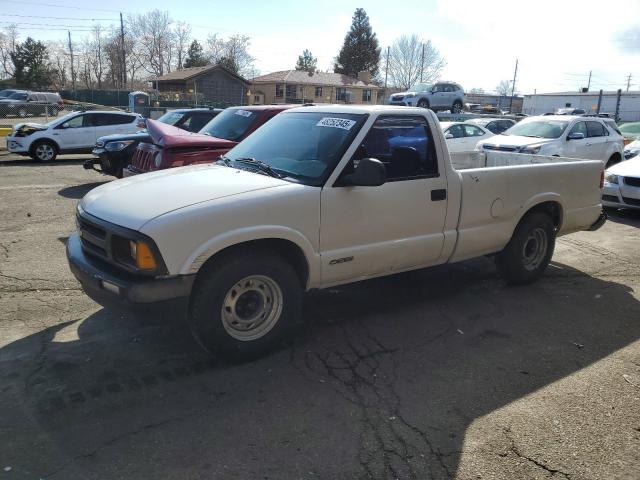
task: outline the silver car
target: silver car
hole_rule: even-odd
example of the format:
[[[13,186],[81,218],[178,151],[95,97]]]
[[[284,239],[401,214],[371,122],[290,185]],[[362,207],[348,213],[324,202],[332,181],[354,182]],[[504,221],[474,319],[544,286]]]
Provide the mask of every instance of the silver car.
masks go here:
[[[451,82],[438,82],[432,85],[424,83],[417,84],[407,91],[394,94],[389,97],[389,105],[415,106],[425,108],[429,108],[434,111],[443,110],[449,110],[453,113],[458,113],[462,112],[465,100],[463,88],[459,84]]]

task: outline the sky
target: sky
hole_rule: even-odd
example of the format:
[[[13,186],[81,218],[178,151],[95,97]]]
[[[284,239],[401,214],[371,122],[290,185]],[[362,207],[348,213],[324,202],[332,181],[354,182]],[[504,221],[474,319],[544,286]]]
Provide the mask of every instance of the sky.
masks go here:
[[[364,7],[383,50],[401,35],[414,33],[433,44],[448,62],[440,78],[458,82],[467,90],[479,88],[492,92],[501,80],[512,80],[516,59],[519,63],[515,90],[525,94],[534,92],[575,91],[585,86],[592,71],[591,89],[626,89],[627,77],[631,73],[631,90],[640,90],[640,0],[579,1],[569,0],[417,0],[353,2],[349,0],[297,1],[264,0],[179,2],[172,0],[112,0],[105,2],[90,0],[0,0],[0,28],[11,22],[18,23],[22,39],[30,36],[42,40],[65,40],[70,25],[73,38],[79,41],[86,33],[81,31],[96,22],[106,26],[117,23],[119,11],[125,15],[142,13],[156,8],[168,11],[173,19],[192,24],[194,37],[203,40],[210,34],[217,33],[224,37],[237,33],[251,36],[250,52],[256,59],[256,67],[261,74],[292,68],[303,49],[309,49],[318,60],[318,69],[330,70],[350,25],[354,9]]]

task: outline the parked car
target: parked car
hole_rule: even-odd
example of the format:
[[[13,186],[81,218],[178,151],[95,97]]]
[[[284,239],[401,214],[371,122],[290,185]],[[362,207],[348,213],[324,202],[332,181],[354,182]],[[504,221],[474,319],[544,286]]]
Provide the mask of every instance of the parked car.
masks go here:
[[[97,138],[112,133],[132,133],[137,131],[141,116],[136,114],[112,111],[93,111],[89,112],[74,112],[45,124],[29,123],[16,124],[7,138],[7,149],[12,153],[31,157],[40,161],[53,161],[58,154],[77,153],[90,153],[95,143]]]
[[[23,118],[32,115],[42,115],[57,116],[60,111],[64,109],[64,101],[58,93],[40,92],[15,91],[5,98],[0,98],[0,116],[15,116]]]
[[[640,139],[638,139],[626,145],[624,151],[624,160],[628,160],[637,156],[640,155]]]
[[[604,176],[604,188],[602,198],[602,202],[604,206],[612,208],[619,208],[640,209],[640,157],[637,156],[627,161],[622,162],[607,169]]]
[[[162,169],[199,163],[211,163],[227,152],[263,124],[279,113],[293,106],[291,105],[264,105],[260,106],[231,107],[226,109],[202,128],[198,134],[186,134],[183,130],[151,120],[146,123],[151,139],[150,143],[140,143],[135,151],[130,164],[122,171],[125,177],[141,173]]]
[[[120,179],[123,175],[123,169],[130,163],[138,143],[152,141],[146,129],[135,133],[127,134],[116,134],[100,137],[96,142],[95,147],[92,152],[98,158],[93,158],[84,162],[83,167],[87,169],[93,169],[101,173],[115,176]],[[198,132],[223,109],[203,108],[193,108],[191,109],[182,109],[170,110],[156,120],[160,122],[177,127],[190,132]],[[146,127],[146,122],[140,124]],[[100,164],[100,170],[95,166]]]
[[[499,134],[507,130],[516,124],[515,120],[510,119],[492,118],[476,118],[467,120],[465,122],[480,126],[494,134]]]
[[[408,111],[403,107],[328,105],[290,109],[276,116],[221,158],[218,164],[189,166],[108,183],[90,191],[77,207],[78,230],[67,241],[68,265],[87,293],[103,305],[139,305],[168,300],[188,300],[188,323],[199,343],[214,354],[252,359],[276,347],[299,322],[303,291],[494,254],[498,270],[509,284],[530,284],[542,275],[551,259],[556,236],[600,227],[605,221],[601,206],[602,162],[536,157],[537,165],[530,156],[478,151],[450,156],[435,113],[425,109]],[[472,170],[454,168],[462,162]],[[413,133],[422,131],[419,143]]]
[[[453,113],[459,113],[463,111],[463,107],[465,103],[465,97],[463,89],[459,84],[451,82],[439,82],[432,85],[423,83],[415,85],[407,91],[391,95],[389,99],[389,105],[415,106],[425,108],[429,108],[434,111],[445,110],[449,110]]]
[[[447,142],[447,146],[450,152],[458,152],[473,151],[479,141],[492,137],[494,134],[480,125],[475,125],[464,122],[441,122],[441,127],[444,133],[445,138]]]
[[[620,125],[618,128],[624,138],[625,145],[633,141],[640,138],[640,122],[630,122]]]
[[[586,114],[586,110],[579,108],[557,108],[554,114],[557,115],[581,115]]]
[[[611,120],[594,117],[570,116],[561,115],[559,116],[549,116],[529,117],[522,120],[510,129],[478,144],[478,149],[486,151],[491,150],[547,155],[575,158],[584,158],[602,160],[608,167],[622,160],[624,147],[622,137],[607,123]]]

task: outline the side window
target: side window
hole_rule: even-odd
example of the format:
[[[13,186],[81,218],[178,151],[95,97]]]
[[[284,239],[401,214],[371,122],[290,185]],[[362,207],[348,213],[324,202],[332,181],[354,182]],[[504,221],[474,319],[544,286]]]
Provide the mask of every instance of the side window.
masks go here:
[[[85,127],[89,127],[102,125],[99,118],[100,114],[94,113],[87,113],[82,116],[84,120],[82,126]]]
[[[37,96],[34,94],[30,94],[26,99],[27,102],[33,102],[37,101]]]
[[[503,131],[504,130],[499,124],[499,122],[490,122],[484,127],[488,130],[495,134],[497,134]]]
[[[608,134],[601,123],[592,121],[587,123],[587,131],[589,137],[598,137],[607,136]]]
[[[106,113],[104,114],[93,114],[90,116],[95,117],[96,126],[100,126],[119,125],[131,123],[133,121],[133,117],[129,115],[115,114],[110,114]]]
[[[483,130],[482,130],[476,126],[472,125],[464,125],[465,135],[465,136],[470,137],[483,136],[484,134]]]
[[[503,120],[502,122],[501,120],[502,127],[501,131],[505,131],[515,125],[515,122],[508,120]]]
[[[459,124],[455,124],[455,125],[450,126],[446,133],[450,135],[452,136],[449,138],[461,138],[465,136],[465,134],[463,126]]]
[[[353,158],[354,163],[360,159],[370,157],[380,160],[386,166],[387,181],[409,180],[429,176],[438,176],[437,161],[431,133],[428,125],[424,117],[408,116],[392,116],[388,117],[380,117],[374,124]]]
[[[197,132],[205,126],[211,119],[211,117],[205,114],[193,114],[185,121],[179,127],[188,131],[193,132]]]
[[[587,130],[586,123],[584,122],[579,122],[574,125],[574,126],[569,133],[569,134],[578,133],[582,133],[586,139],[587,135]]]
[[[84,119],[87,116],[83,115],[78,115],[63,123],[66,125],[66,128],[78,128],[83,127],[83,123]]]

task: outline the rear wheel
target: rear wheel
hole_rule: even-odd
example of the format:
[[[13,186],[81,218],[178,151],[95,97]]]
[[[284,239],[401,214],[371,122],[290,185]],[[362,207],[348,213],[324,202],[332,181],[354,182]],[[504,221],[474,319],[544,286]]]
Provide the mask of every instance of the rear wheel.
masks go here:
[[[33,159],[44,162],[53,161],[56,157],[58,152],[56,146],[52,142],[44,140],[46,141],[39,141],[35,142],[31,149],[30,154]]]
[[[27,116],[27,112],[26,108],[22,107],[18,109],[17,113],[18,117],[23,118],[24,118]]]
[[[498,271],[508,284],[517,285],[523,285],[533,282],[545,271],[552,257],[555,245],[555,227],[551,219],[546,213],[535,212],[528,215],[521,221],[509,242],[502,252],[498,253],[495,258]]]
[[[267,252],[252,252],[244,250],[224,257],[205,268],[194,286],[190,303],[188,322],[195,339],[209,352],[238,360],[247,360],[263,355],[279,345],[288,335],[299,321],[302,292],[301,282],[293,267],[277,255]]]
[[[463,110],[463,105],[461,101],[460,100],[456,100],[453,104],[451,112],[454,114],[458,114],[462,112]]]

